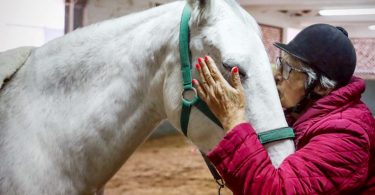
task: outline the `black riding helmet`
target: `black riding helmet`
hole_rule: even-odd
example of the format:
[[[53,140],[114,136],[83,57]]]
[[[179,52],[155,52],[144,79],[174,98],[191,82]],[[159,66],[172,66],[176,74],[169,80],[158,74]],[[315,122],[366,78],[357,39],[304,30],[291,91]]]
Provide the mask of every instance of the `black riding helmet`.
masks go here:
[[[338,86],[344,86],[349,82],[354,72],[356,65],[356,53],[345,29],[341,27],[336,27],[326,24],[314,24],[304,29],[291,41],[287,44],[278,43],[274,43],[275,46],[302,61],[308,65],[319,74],[323,75],[337,82]]]

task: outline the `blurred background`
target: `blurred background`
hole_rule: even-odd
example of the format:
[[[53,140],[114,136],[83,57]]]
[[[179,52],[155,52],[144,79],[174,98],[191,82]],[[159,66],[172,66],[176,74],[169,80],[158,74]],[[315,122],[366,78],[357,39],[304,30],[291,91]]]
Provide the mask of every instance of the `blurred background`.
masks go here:
[[[272,42],[289,42],[303,28],[315,23],[327,23],[332,25],[345,27],[357,51],[357,67],[355,71],[355,75],[365,79],[367,84],[367,89],[362,98],[375,114],[375,0],[240,0],[236,1],[258,21],[263,33],[263,41],[272,64],[279,54],[279,50],[272,46]],[[157,139],[146,142],[112,180],[107,186],[105,194],[216,194],[216,187],[195,148],[176,132],[177,131],[166,122],[160,125],[150,137]],[[172,0],[25,0],[0,0],[0,52],[13,48],[23,46],[40,46],[49,41],[81,27],[105,20],[133,13],[171,2]],[[190,191],[195,187],[197,191]]]

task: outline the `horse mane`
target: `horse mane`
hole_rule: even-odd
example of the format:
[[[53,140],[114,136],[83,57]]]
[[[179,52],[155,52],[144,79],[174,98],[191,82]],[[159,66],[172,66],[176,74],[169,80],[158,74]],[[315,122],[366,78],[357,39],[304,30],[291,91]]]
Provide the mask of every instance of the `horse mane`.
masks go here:
[[[95,39],[95,41],[99,40],[112,41],[108,39],[108,38],[117,36],[133,30],[146,23],[151,22],[161,16],[168,13],[184,3],[184,1],[177,1],[166,4],[141,11],[118,17],[106,20],[97,22],[77,29],[67,34],[66,35],[50,41],[39,48],[37,52],[44,52],[49,53],[54,52],[51,50],[59,50],[60,46],[68,47],[73,46],[71,47],[80,46],[84,44]]]
[[[99,22],[86,26],[81,29],[84,29],[91,28],[89,31],[95,30],[95,28],[104,27],[105,29],[108,25],[108,27],[112,27],[115,22],[115,26],[119,26],[126,27],[122,29],[122,31],[137,28],[138,26],[150,21],[151,20],[172,10],[177,6],[183,2],[179,1],[176,1],[178,2],[173,2],[159,6],[148,9],[142,11],[136,12],[122,16]]]
[[[92,24],[76,30],[68,34],[68,37],[73,38],[75,42],[77,38],[81,40],[85,38],[79,35],[76,39],[77,34],[85,35],[85,36],[89,35],[93,32],[98,32],[98,29],[101,29],[100,32],[103,36],[110,31],[106,31],[116,26],[117,27],[121,26],[118,31],[111,31],[113,33],[122,33],[129,30],[134,29],[138,26],[155,18],[167,12],[184,3],[198,3],[198,1],[194,0],[187,0],[182,1],[178,1],[171,3],[169,3],[149,9],[142,11],[100,22]],[[231,7],[236,15],[243,20],[244,23],[250,26],[255,29],[257,34],[261,35],[259,26],[258,25],[254,18],[251,17],[237,2],[233,0],[223,0],[227,5]],[[213,7],[217,4],[217,0],[210,0],[210,4],[199,10],[198,14],[192,15],[192,19],[198,23],[206,18],[208,13],[210,13],[209,9]],[[199,6],[194,6],[196,10]]]

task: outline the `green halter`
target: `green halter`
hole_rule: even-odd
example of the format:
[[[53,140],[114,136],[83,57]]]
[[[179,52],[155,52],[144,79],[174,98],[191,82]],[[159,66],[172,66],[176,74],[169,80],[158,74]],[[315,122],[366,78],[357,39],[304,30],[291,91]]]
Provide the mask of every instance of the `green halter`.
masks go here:
[[[180,27],[180,40],[179,45],[181,65],[182,79],[183,83],[182,104],[182,108],[180,122],[181,128],[185,136],[187,136],[188,127],[190,115],[191,110],[192,106],[195,106],[215,123],[222,128],[222,126],[220,122],[210,110],[206,104],[199,98],[195,89],[192,84],[191,65],[191,55],[189,45],[190,32],[189,29],[189,21],[191,16],[191,12],[189,7],[187,4],[184,8],[181,20]],[[258,134],[258,137],[261,143],[264,144],[278,140],[290,138],[294,138],[294,133],[292,129],[288,127],[277,129]],[[218,190],[218,194],[221,195],[221,190],[225,185],[223,180],[220,175],[204,153],[201,152],[202,156],[204,159],[210,171],[219,187]],[[193,92],[193,97],[188,97],[188,92]]]
[[[219,121],[209,109],[207,105],[198,97],[195,89],[192,85],[192,80],[191,69],[192,69],[190,60],[191,58],[189,46],[189,36],[190,38],[189,23],[191,13],[190,9],[188,5],[186,5],[183,12],[181,20],[180,29],[180,50],[181,68],[183,84],[183,88],[184,90],[182,96],[182,108],[180,122],[183,133],[187,136],[188,127],[191,109],[192,106],[195,106],[208,117],[219,126],[222,127],[221,123]],[[194,97],[190,98],[184,96],[189,92],[194,92]]]
[[[187,4],[184,8],[181,20],[180,29],[180,50],[181,68],[183,84],[182,102],[182,106],[180,122],[182,130],[185,136],[187,136],[188,127],[191,109],[192,106],[195,106],[202,112],[218,125],[222,127],[221,123],[219,121],[209,109],[207,105],[199,98],[195,89],[192,85],[191,64],[191,55],[189,47],[189,39],[190,35],[189,26],[189,21],[191,16],[191,12],[189,7]],[[218,185],[218,194],[221,195],[221,190],[225,185],[223,179],[209,160],[207,156],[202,152],[201,153],[203,158],[213,177]],[[189,92],[194,92],[194,96],[189,98],[184,96]]]
[[[187,135],[188,127],[191,109],[192,106],[195,106],[215,123],[219,126],[222,127],[220,122],[210,110],[206,104],[198,97],[196,91],[192,85],[191,64],[191,57],[189,45],[190,32],[189,29],[189,21],[191,16],[191,12],[189,7],[187,4],[184,8],[181,20],[180,29],[180,43],[179,51],[180,49],[181,68],[183,84],[182,103],[182,108],[180,122],[181,127],[183,132],[186,137]],[[292,128],[287,127],[277,129],[264,132],[258,134],[258,137],[261,143],[264,144],[275,141],[284,139],[293,138],[295,136]],[[193,92],[195,96],[188,98],[184,96],[189,92]]]

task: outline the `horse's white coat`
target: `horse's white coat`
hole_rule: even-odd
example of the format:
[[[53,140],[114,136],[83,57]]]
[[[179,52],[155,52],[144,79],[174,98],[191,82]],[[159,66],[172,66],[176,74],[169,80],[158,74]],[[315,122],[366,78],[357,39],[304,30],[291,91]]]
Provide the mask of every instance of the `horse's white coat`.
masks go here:
[[[2,52],[0,52],[0,89],[1,89],[3,85],[5,80],[10,79],[12,75],[14,75],[17,70],[23,65],[31,53],[34,48],[35,47],[22,47],[14,49],[13,49]]]
[[[24,65],[0,93],[0,194],[90,194],[100,190],[109,179],[161,121],[166,118],[178,129],[181,106],[181,81],[178,48],[178,38],[180,18],[185,2],[180,1],[139,13],[89,26],[57,39],[34,51]],[[286,126],[267,58],[255,21],[231,0],[209,0],[197,2],[189,0],[189,4],[193,7],[193,16],[191,22],[191,48],[194,60],[205,54],[210,54],[219,65],[223,62],[233,65],[237,65],[249,75],[243,82],[248,98],[248,118],[258,132]],[[202,150],[207,152],[217,144],[224,134],[220,129],[195,109],[193,109],[189,129],[189,138]],[[278,166],[286,156],[294,151],[293,141],[287,140],[266,146],[274,164]],[[226,71],[220,66],[221,71],[228,76]]]

